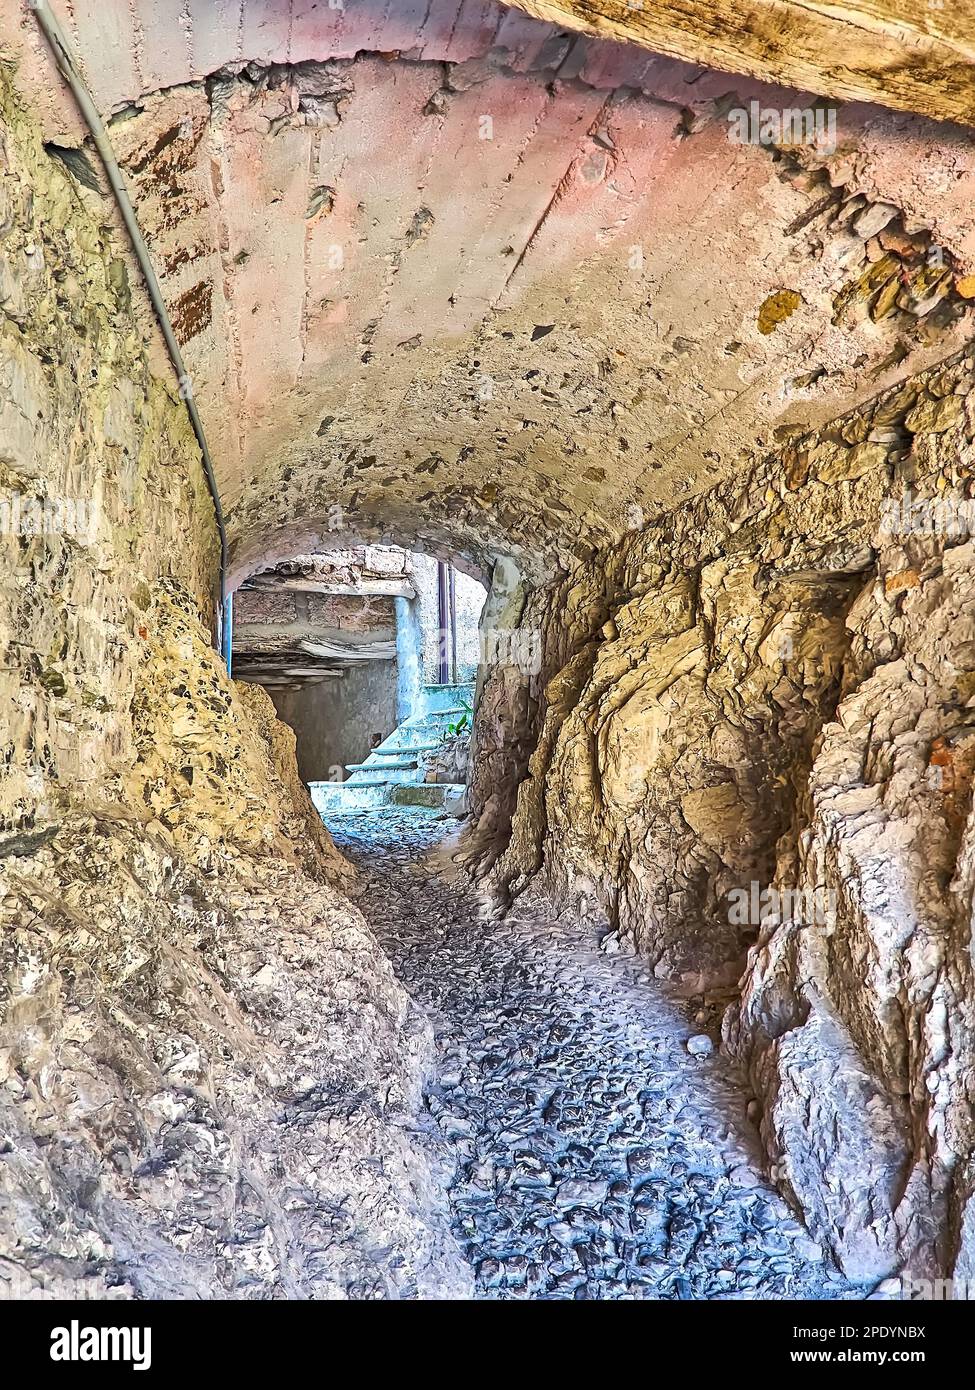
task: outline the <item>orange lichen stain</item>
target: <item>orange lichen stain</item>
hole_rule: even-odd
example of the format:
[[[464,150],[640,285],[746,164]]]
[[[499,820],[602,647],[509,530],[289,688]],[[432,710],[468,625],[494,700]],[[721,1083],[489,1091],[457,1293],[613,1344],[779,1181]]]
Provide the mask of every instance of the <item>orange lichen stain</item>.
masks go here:
[[[782,289],[768,296],[759,309],[757,324],[759,331],[764,335],[768,335],[797,309],[802,302],[802,297],[796,290]]]
[[[950,748],[942,736],[938,736],[932,741],[929,761],[932,766],[943,768],[951,768],[953,761],[953,756]]]
[[[969,738],[953,745],[941,736],[937,736],[932,741],[930,749],[928,782],[943,796],[943,812],[954,835],[960,836],[967,822],[970,803],[970,793],[975,765],[975,740]]]
[[[959,277],[955,281],[955,291],[963,298],[970,299],[975,297],[975,274],[971,274]]]
[[[919,576],[917,570],[913,568],[907,568],[898,572],[886,575],[884,581],[885,593],[888,597],[918,586]]]

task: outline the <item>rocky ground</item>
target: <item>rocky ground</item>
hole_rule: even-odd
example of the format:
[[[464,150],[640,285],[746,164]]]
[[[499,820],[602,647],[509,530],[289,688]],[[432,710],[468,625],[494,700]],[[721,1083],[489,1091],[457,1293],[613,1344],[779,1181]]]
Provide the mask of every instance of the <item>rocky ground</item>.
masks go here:
[[[634,960],[602,954],[591,932],[517,906],[504,922],[486,919],[468,879],[453,871],[442,844],[446,823],[427,810],[412,808],[348,818],[331,824],[337,843],[362,871],[361,909],[390,955],[400,979],[435,1020],[440,1068],[429,1090],[429,1106],[457,1160],[451,1198],[455,1233],[475,1271],[480,1298],[597,1299],[860,1298],[867,1293],[844,1280],[762,1176],[757,1136],[747,1117],[748,1096],[731,1064],[718,1055],[694,1056],[686,1044],[701,1031]]]

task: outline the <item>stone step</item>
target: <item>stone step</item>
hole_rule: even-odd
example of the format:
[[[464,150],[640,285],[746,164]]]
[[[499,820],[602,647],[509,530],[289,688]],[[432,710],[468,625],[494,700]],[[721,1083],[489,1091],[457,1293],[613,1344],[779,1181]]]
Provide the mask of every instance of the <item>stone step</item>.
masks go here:
[[[418,783],[411,785],[400,785],[390,790],[390,800],[395,805],[411,805],[445,809],[455,814],[463,814],[466,796],[466,787],[462,784],[440,783]]]
[[[377,787],[387,787],[404,784],[398,779],[393,777],[380,777],[372,778],[366,777],[361,774],[356,774],[345,781],[342,785],[352,788]]]
[[[358,782],[350,780],[341,783],[329,782],[313,782],[308,785],[313,802],[327,825],[330,815],[359,814],[382,811],[385,807],[413,805],[444,811],[448,814],[460,816],[466,812],[466,788],[461,784],[431,783]]]
[[[465,701],[469,705],[473,705],[474,695],[474,688],[473,684],[445,685],[436,685],[426,684],[423,689],[423,706],[429,715],[444,713],[443,706],[449,705],[452,709],[461,701]]]
[[[409,745],[398,748],[383,748],[375,750],[383,756],[408,756],[416,753],[436,751],[444,746],[441,742]]]
[[[377,771],[392,770],[406,770],[417,766],[418,761],[417,757],[410,757],[387,759],[384,754],[381,759],[378,755],[375,761],[371,760],[360,763],[349,763],[345,765],[347,771],[373,770]]]
[[[377,786],[359,785],[353,782],[314,782],[309,784],[309,790],[314,804],[321,815],[326,816],[330,813],[340,813],[344,811],[378,809],[391,804],[390,784],[382,784]]]

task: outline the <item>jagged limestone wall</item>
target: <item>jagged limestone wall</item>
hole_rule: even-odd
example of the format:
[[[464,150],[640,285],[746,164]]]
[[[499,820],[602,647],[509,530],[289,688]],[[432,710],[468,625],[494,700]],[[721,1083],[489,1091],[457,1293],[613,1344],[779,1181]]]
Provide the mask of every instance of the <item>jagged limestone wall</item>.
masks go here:
[[[904,1266],[968,1269],[973,1258],[971,927],[973,840],[971,776],[975,755],[975,616],[972,609],[973,356],[962,356],[813,435],[801,436],[748,473],[634,534],[630,541],[529,598],[523,620],[543,634],[546,658],[539,676],[516,681],[519,702],[534,707],[534,745],[506,847],[493,867],[494,885],[503,900],[533,880],[563,905],[605,924],[608,949],[640,950],[687,993],[736,1000],[726,1021],[726,1043],[746,1062],[762,1106],[761,1128],[778,1176],[850,1272],[870,1278]],[[779,921],[769,909],[737,921],[733,893],[754,884],[798,892],[832,910],[828,921]],[[943,500],[941,532],[914,535],[924,498]],[[516,702],[497,699],[490,720],[523,729]],[[903,526],[904,498],[914,519]]]
[[[796,834],[780,847],[779,873],[802,885],[822,885],[835,895],[835,921],[815,930],[768,921],[750,955],[740,1003],[725,1021],[728,1041],[745,1059],[766,1100],[762,1130],[784,1181],[818,1224],[831,1231],[838,1254],[851,1268],[947,1270],[970,1277],[975,1257],[972,1205],[973,1159],[972,859],[975,836],[971,777],[975,760],[975,604],[972,485],[975,408],[971,357],[920,382],[914,402],[905,392],[879,404],[870,421],[876,429],[906,428],[909,452],[900,447],[887,490],[889,502],[873,535],[876,562],[847,616],[849,647],[839,702],[817,745],[804,796],[796,808]]]
[[[349,876],[296,778],[293,744],[262,692],[230,682],[208,640],[208,600],[215,550],[212,513],[188,422],[110,224],[110,206],[75,183],[39,140],[0,70],[0,503],[3,511],[0,702],[4,755],[0,801],[0,1296],[405,1297],[467,1291],[443,1216],[436,1153],[427,1154],[415,1120],[432,1039],[361,918],[337,887]]]

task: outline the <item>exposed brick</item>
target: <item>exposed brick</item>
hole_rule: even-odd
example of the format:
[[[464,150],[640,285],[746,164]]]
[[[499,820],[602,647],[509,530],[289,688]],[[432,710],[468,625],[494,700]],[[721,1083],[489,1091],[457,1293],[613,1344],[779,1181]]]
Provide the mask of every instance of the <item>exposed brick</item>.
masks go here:
[[[291,592],[264,592],[256,590],[242,590],[235,596],[234,605],[235,622],[241,624],[269,624],[290,623],[297,620],[295,593]]]
[[[335,627],[358,633],[391,628],[395,625],[394,600],[388,597],[378,596],[363,598],[347,595],[326,595],[310,594],[309,598],[308,617],[311,625]]]

